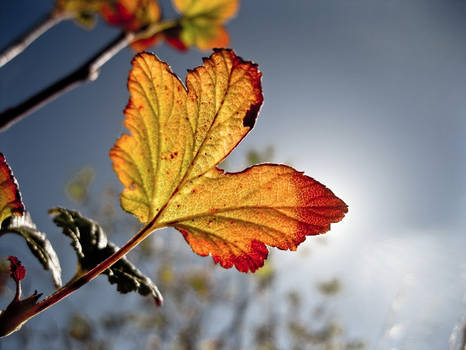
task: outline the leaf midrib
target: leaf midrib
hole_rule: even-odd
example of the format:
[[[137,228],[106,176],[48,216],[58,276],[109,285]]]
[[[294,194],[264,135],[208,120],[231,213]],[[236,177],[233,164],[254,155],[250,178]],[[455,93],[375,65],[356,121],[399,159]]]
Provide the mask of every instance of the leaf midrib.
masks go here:
[[[218,109],[217,109],[208,131],[192,160],[187,168],[183,177],[178,184],[171,194],[166,202],[152,220],[154,224],[156,223],[158,218],[160,218],[163,213],[170,202],[174,197],[174,196],[179,190],[185,184],[188,179],[187,178],[193,168],[193,164],[194,165],[203,146],[210,135],[212,130],[212,127],[217,119],[220,111],[222,108],[229,90],[232,73],[235,67],[234,62],[233,63],[231,69],[229,72],[227,85],[228,87],[226,90]],[[215,164],[213,167],[206,170],[202,173],[197,176],[198,177],[203,175],[217,165]],[[228,66],[225,58],[223,54],[222,57],[228,71]],[[201,86],[201,91],[202,89],[202,83]],[[193,146],[194,148],[194,141]]]

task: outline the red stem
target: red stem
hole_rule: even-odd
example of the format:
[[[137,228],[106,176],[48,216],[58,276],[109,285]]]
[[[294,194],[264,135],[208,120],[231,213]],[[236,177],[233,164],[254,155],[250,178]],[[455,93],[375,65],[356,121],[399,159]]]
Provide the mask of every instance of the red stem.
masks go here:
[[[130,251],[142,241],[155,229],[154,225],[155,219],[146,225],[122,247],[105,260],[82,276],[63,287],[50,296],[35,305],[31,310],[29,317],[34,316],[48,308],[66,297],[81,287],[95,278],[104,271],[110,267]]]

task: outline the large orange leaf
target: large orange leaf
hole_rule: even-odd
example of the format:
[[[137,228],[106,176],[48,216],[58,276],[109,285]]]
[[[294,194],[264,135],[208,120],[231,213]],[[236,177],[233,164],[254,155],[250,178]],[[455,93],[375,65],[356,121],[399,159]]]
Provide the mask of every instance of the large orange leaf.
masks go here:
[[[174,6],[182,14],[180,37],[185,46],[196,46],[202,49],[209,49],[215,47],[224,47],[228,45],[229,41],[229,36],[222,24],[235,15],[238,8],[238,0],[173,0]]]
[[[23,205],[17,183],[10,168],[7,163],[4,155],[0,152],[0,226],[3,220],[13,215],[21,216],[24,212],[24,205]]]
[[[120,196],[123,209],[137,216],[141,222],[150,222],[153,228],[172,226],[181,231],[193,250],[200,255],[210,255],[225,268],[235,266],[241,271],[254,271],[262,265],[268,253],[266,245],[293,250],[309,235],[323,233],[329,230],[331,223],[342,219],[348,207],[322,184],[287,166],[269,164],[252,167],[240,173],[226,174],[216,167],[252,128],[263,100],[260,81],[261,75],[256,65],[242,60],[230,50],[216,50],[210,58],[204,60],[204,65],[188,72],[186,80],[187,90],[166,64],[160,61],[153,55],[145,53],[135,56],[128,84],[131,95],[126,112],[125,124],[132,134],[119,138],[110,153],[115,171],[125,188]]]

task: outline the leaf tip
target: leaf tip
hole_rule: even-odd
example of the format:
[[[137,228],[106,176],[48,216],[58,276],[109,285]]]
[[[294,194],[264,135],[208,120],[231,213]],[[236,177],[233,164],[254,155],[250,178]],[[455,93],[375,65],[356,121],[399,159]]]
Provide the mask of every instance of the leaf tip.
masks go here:
[[[163,306],[163,297],[160,295],[156,297],[154,297],[154,301],[157,307],[159,307]]]
[[[263,266],[265,261],[268,257],[269,251],[264,243],[257,240],[252,240],[251,245],[251,250],[248,256],[241,256],[235,259],[235,267],[241,272],[245,273],[249,272],[253,273]]]

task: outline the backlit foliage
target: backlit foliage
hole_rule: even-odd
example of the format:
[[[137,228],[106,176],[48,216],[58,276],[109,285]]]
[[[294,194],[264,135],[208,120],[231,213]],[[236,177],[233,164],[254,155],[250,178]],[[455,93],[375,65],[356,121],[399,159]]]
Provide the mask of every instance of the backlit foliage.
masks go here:
[[[92,27],[97,16],[101,16],[108,24],[119,27],[126,32],[138,32],[139,36],[131,45],[134,50],[141,51],[150,47],[165,39],[167,43],[179,50],[184,51],[191,47],[196,47],[205,50],[216,47],[226,47],[229,43],[229,35],[223,25],[236,14],[239,6],[238,0],[174,0],[173,5],[180,15],[178,19],[171,21],[167,21],[162,18],[162,10],[156,0],[56,0],[55,13],[65,14],[76,19],[80,23],[87,27]],[[165,29],[159,30],[153,30],[158,26]]]
[[[263,100],[260,81],[261,75],[256,64],[244,61],[231,50],[218,50],[204,61],[204,65],[188,72],[186,80],[187,90],[166,64],[153,55],[145,53],[135,57],[128,84],[131,97],[125,112],[125,125],[132,133],[122,135],[110,152],[115,171],[125,188],[120,197],[123,209],[137,216],[141,222],[150,224],[154,229],[169,226],[178,228],[195,253],[203,256],[210,255],[225,268],[235,267],[242,272],[253,271],[262,266],[268,254],[266,245],[294,251],[307,235],[324,233],[330,229],[330,223],[341,221],[348,207],[322,184],[287,166],[270,164],[254,166],[239,173],[225,173],[216,167],[252,129]]]
[[[0,226],[3,220],[13,215],[20,216],[24,213],[24,206],[21,200],[21,197],[16,180],[13,175],[13,174],[2,153],[0,153]]]

